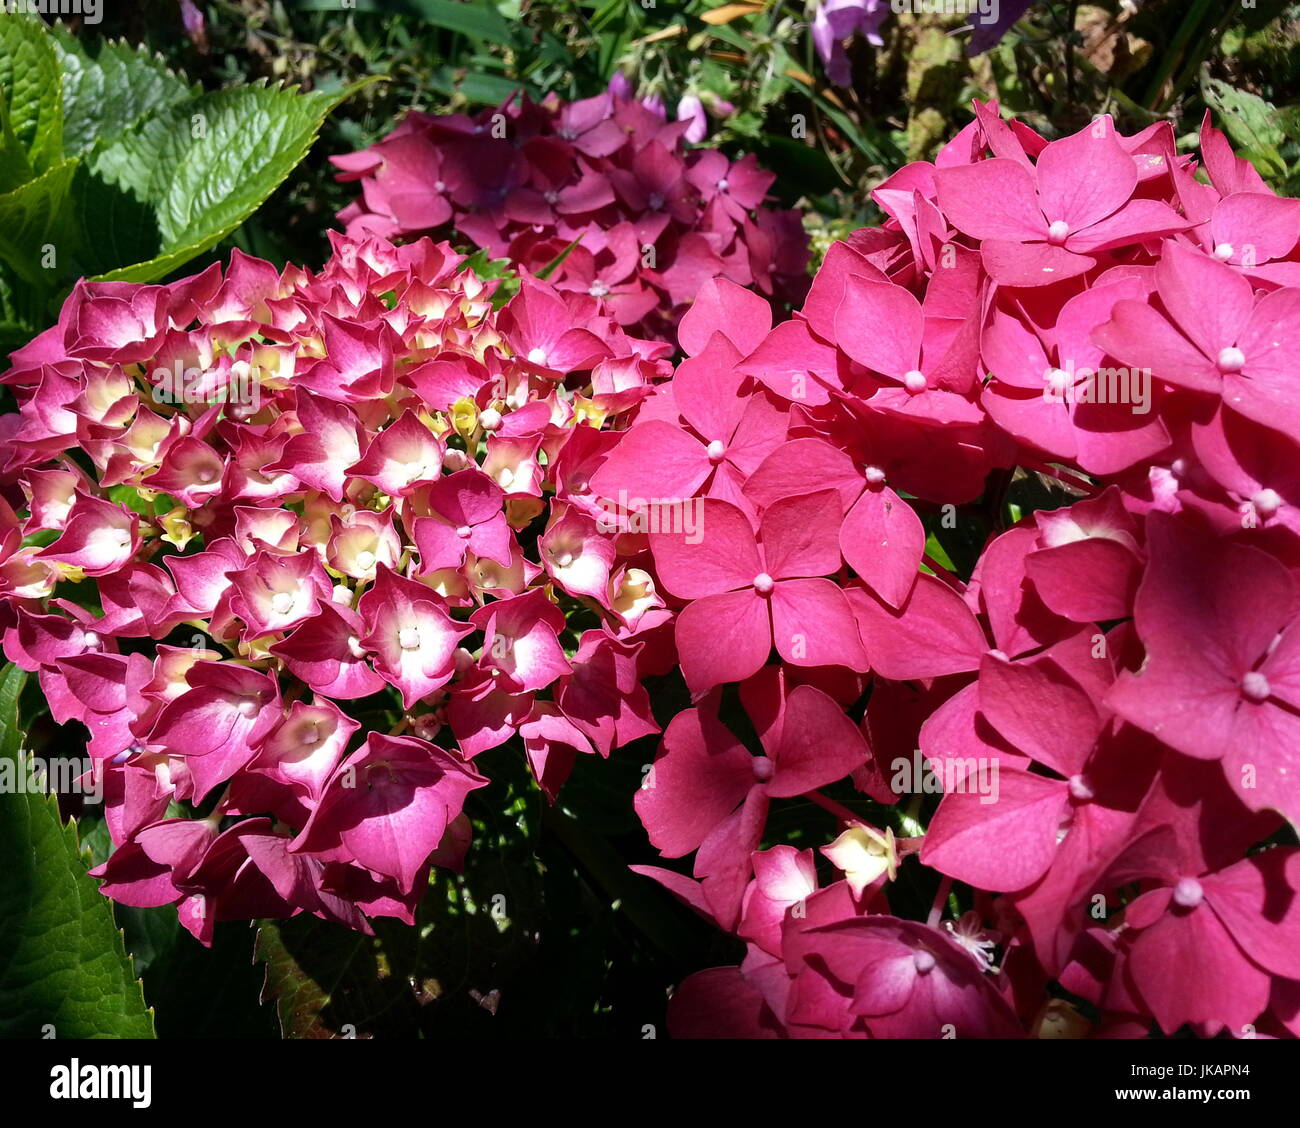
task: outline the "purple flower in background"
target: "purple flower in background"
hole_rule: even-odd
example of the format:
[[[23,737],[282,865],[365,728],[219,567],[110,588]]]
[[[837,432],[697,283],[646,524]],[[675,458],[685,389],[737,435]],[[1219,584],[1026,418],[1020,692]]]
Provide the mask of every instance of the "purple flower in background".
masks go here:
[[[664,120],[667,120],[667,114],[665,105],[661,96],[657,94],[649,94],[640,99],[643,106],[652,113]]]
[[[187,34],[200,52],[206,54],[208,47],[206,33],[206,23],[204,15],[191,0],[179,0],[182,22]]]
[[[608,91],[617,98],[627,100],[633,97],[633,89],[630,81],[625,73],[618,71],[610,79],[608,85]]]
[[[708,128],[704,105],[698,96],[689,92],[681,98],[677,106],[676,117],[678,121],[689,121],[690,123],[684,134],[685,141],[693,144],[701,142],[707,134]]]
[[[1011,26],[1020,19],[1035,0],[823,0],[817,6],[811,25],[813,42],[823,62],[828,80],[834,85],[845,86],[851,82],[851,66],[844,42],[860,33],[875,47],[883,44],[878,30],[891,11],[897,14],[963,14],[972,33],[967,49],[969,55],[977,55],[992,48]]]
[[[834,85],[847,86],[851,79],[851,69],[843,41],[861,32],[875,47],[883,44],[877,30],[889,12],[889,7],[884,0],[824,0],[818,7],[812,22],[812,33],[814,45],[824,64],[829,81]]]
[[[993,47],[1011,26],[1021,18],[1034,0],[991,0],[984,6],[991,10],[986,16],[981,9],[971,13],[970,22],[974,30],[967,48],[968,55],[977,55]]]

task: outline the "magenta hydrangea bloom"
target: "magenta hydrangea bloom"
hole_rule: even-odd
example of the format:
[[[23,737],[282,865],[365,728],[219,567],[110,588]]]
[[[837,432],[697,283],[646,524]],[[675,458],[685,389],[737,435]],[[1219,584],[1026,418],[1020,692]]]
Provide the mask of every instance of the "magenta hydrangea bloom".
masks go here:
[[[489,253],[538,273],[565,256],[549,279],[561,293],[591,296],[623,326],[637,335],[673,340],[678,320],[707,280],[720,277],[753,289],[780,307],[800,300],[807,288],[808,241],[796,212],[771,210],[765,202],[775,175],[760,169],[752,155],[733,161],[715,150],[693,148],[708,130],[704,107],[697,95],[685,94],[676,108],[676,122],[668,123],[661,103],[649,106],[612,87],[610,93],[567,104],[552,95],[538,105],[523,95],[471,117],[436,118],[413,112],[388,136],[366,151],[333,158],[341,180],[360,182],[362,196],[339,215],[351,235],[376,234],[394,238],[453,231]]]
[[[773,646],[785,661],[800,666],[842,666],[856,670],[866,666],[852,611],[842,592],[825,577],[840,570],[838,496],[827,489],[813,494],[781,499],[765,511],[756,533],[744,511],[718,499],[706,499],[700,508],[701,541],[692,546],[686,533],[651,535],[651,545],[666,592],[691,602],[677,615],[676,640],[683,674],[693,691],[701,693],[724,681],[742,681],[763,667]]]
[[[635,405],[669,374],[662,345],[632,338],[597,304],[532,279],[498,311],[485,284],[444,245],[335,237],[335,253],[320,275],[233,255],[231,264],[165,287],[81,283],[67,301],[58,324],[16,354],[4,379],[20,401],[4,470],[25,515],[3,506],[3,639],[6,656],[38,675],[56,721],[84,724],[116,850],[97,872],[106,893],[132,904],[175,904],[185,926],[206,944],[218,920],[311,913],[364,931],[375,914],[411,920],[431,866],[459,867],[472,839],[465,801],[490,782],[468,759],[513,737],[553,800],[579,752],[602,755],[658,730],[639,680],[650,656],[641,633],[662,627],[662,602],[633,542],[623,547],[571,478],[559,500],[557,469],[590,464],[603,395]],[[381,694],[401,720],[392,731],[362,731],[350,703]],[[61,596],[60,585],[87,579],[100,589],[95,613]],[[579,642],[567,638],[568,617],[592,604],[604,614]],[[168,815],[169,804],[206,804],[203,821]],[[619,364],[617,383],[593,375],[605,363]]]
[[[736,943],[737,965],[698,970],[672,994],[667,1027],[678,1037],[993,1037],[1300,1034],[1296,846],[1300,761],[1300,446],[1296,441],[1297,217],[1206,123],[1200,159],[1179,153],[1167,122],[1122,137],[1109,119],[1052,142],[987,106],[934,160],[901,169],[874,193],[887,220],[832,247],[793,318],[774,321],[767,298],[705,268],[722,243],[682,236],[674,266],[652,281],[629,256],[629,240],[657,239],[702,206],[714,231],[760,224],[763,175],[712,153],[683,158],[663,107],[612,95],[569,106],[516,106],[510,141],[468,118],[414,119],[391,138],[392,176],[377,152],[343,161],[391,211],[433,223],[443,210],[417,198],[428,176],[466,234],[487,244],[521,228],[619,208],[620,233],[573,260],[579,286],[525,276],[506,304],[445,246],[341,235],[323,272],[274,268],[243,256],[170,286],[80,283],[51,329],[13,355],[0,513],[0,626],[6,656],[36,675],[55,723],[83,726],[115,849],[95,873],[123,904],[170,906],[204,943],[220,921],[309,913],[364,932],[379,915],[410,922],[437,868],[461,868],[500,758],[516,755],[554,803],[575,766],[667,731],[630,804],[666,864],[634,867]],[[592,288],[602,278],[655,291],[655,308],[679,312],[680,361]],[[374,696],[397,722],[363,727],[375,714]]]
[[[652,843],[668,858],[694,854],[691,871],[635,867],[748,947],[740,966],[703,971],[683,982],[670,1007],[669,1030],[683,1037],[883,1037],[1140,1036],[1151,1031],[1294,1033],[1295,871],[1277,828],[1296,815],[1300,704],[1293,691],[1297,508],[1294,374],[1281,362],[1300,323],[1289,286],[1300,251],[1293,207],[1271,194],[1207,123],[1202,136],[1211,185],[1199,183],[1164,125],[1124,138],[1108,119],[1054,143],[980,105],[974,123],[931,164],[909,165],[874,194],[889,220],[832,248],[794,320],[771,326],[720,282],[699,295],[679,334],[688,354],[671,385],[640,401],[592,485],[605,498],[635,490],[661,504],[644,515],[653,567],[672,609],[677,659],[698,706],[672,722],[637,808]],[[790,793],[758,701],[792,702],[815,687],[819,704],[858,718],[869,756],[839,759],[849,737],[819,735],[802,793],[833,816],[820,852],[837,876],[824,885],[802,851],[766,834]],[[1017,465],[1062,480],[1078,498],[990,536],[969,574],[957,575],[932,555],[952,514]],[[975,890],[972,910],[945,921],[941,895],[926,922],[895,919],[892,882],[902,866]],[[725,684],[736,682],[772,769],[719,718]],[[828,602],[786,613],[783,588],[822,583],[842,594],[850,618]],[[856,812],[908,808],[941,791],[923,826],[896,816],[880,827]],[[796,625],[817,630],[819,650],[790,652]],[[1244,224],[1257,225],[1260,256],[1245,249]],[[831,714],[802,726],[824,734]]]

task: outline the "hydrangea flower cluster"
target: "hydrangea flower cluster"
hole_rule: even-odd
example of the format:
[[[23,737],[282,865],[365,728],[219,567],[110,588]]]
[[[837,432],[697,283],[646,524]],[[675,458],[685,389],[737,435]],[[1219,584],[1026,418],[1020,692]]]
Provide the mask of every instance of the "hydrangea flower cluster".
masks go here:
[[[1206,121],[1200,163],[1177,152],[1168,123],[1121,137],[1108,117],[1053,143],[981,105],[975,119],[931,162],[908,165],[874,192],[889,221],[833,247],[795,318],[770,327],[760,298],[721,281],[707,287],[680,326],[687,361],[633,410],[631,425],[592,478],[599,495],[692,498],[702,517],[694,534],[661,520],[649,543],[693,707],[671,720],[635,808],[664,858],[692,858],[690,875],[654,866],[641,870],[746,946],[741,965],[696,973],[673,994],[669,1023],[676,1035],[770,1037],[1138,1036],[1188,1027],[1202,1035],[1300,1034],[1300,850],[1289,826],[1300,818],[1300,201],[1276,197]],[[926,532],[957,526],[1017,466],[1060,478],[1079,501],[1029,514],[990,537],[966,579],[941,566]],[[787,845],[773,813],[810,800],[829,812],[821,864],[806,839]],[[901,919],[894,882],[909,866],[938,890],[927,919]],[[824,792],[847,782],[878,804],[877,826]],[[931,818],[919,823],[925,793],[943,791]]]
[[[616,437],[600,427],[670,372],[665,345],[629,338],[591,297],[561,293],[531,278],[504,307],[447,245],[335,237],[333,257],[319,275],[234,254],[229,264],[167,286],[82,282],[65,302],[58,324],[18,352],[5,378],[22,410],[4,418],[10,504],[1,505],[0,611],[5,655],[37,676],[55,721],[83,723],[115,850],[96,873],[107,896],[136,907],[175,904],[186,928],[207,943],[218,920],[311,913],[367,932],[375,915],[411,920],[432,864],[458,869],[471,840],[465,796],[488,783],[473,758],[518,734],[540,785],[553,796],[580,754],[599,754],[657,729],[639,680],[666,612],[638,558],[645,540],[622,543],[589,491],[591,471]]]
[[[715,149],[687,147],[686,136],[697,134],[702,108],[669,123],[661,102],[633,98],[623,84],[599,96],[567,104],[552,95],[538,105],[523,95],[472,116],[411,114],[385,138],[366,150],[332,158],[342,180],[360,180],[361,197],[339,215],[350,235],[377,234],[390,239],[452,231],[489,254],[540,274],[564,256],[548,279],[561,291],[601,299],[617,323],[639,336],[672,341],[679,318],[706,280],[718,276],[754,289],[784,308],[801,301],[807,289],[808,240],[798,212],[764,206],[775,175],[760,168],[753,154],[733,161]]]
[[[796,316],[774,324],[767,298],[721,277],[704,280],[676,331],[685,358],[672,370],[668,344],[631,337],[604,300],[529,277],[506,305],[445,246],[342,235],[320,275],[245,258],[166,287],[83,283],[5,377],[22,409],[3,419],[8,507],[0,509],[0,623],[6,656],[37,673],[55,719],[85,724],[117,849],[98,871],[106,894],[131,905],[173,905],[200,939],[220,920],[311,913],[364,930],[375,915],[411,920],[429,865],[458,866],[470,844],[465,796],[488,783],[475,757],[513,739],[552,798],[577,760],[659,732],[641,679],[678,667],[692,700],[669,722],[634,806],[655,849],[691,868],[636,867],[740,943],[742,963],[695,973],[672,994],[668,1022],[678,1036],[995,1037],[1300,1034],[1300,788],[1300,370],[1300,201],[1276,197],[1206,121],[1199,160],[1178,154],[1168,122],[1122,137],[1108,117],[1054,142],[980,104],[975,119],[932,162],[908,165],[874,192],[888,221],[832,247]],[[1005,522],[1004,486],[1022,469],[1059,479],[1070,502]],[[972,570],[946,567],[944,530],[993,523]],[[786,840],[786,810],[824,808],[823,840]],[[907,907],[916,888],[935,889],[929,912]]]

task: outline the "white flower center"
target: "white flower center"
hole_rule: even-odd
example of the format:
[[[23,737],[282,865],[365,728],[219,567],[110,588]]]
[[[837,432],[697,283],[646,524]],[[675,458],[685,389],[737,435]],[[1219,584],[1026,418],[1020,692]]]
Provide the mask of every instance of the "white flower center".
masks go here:
[[[1182,877],[1175,886],[1173,893],[1173,899],[1176,904],[1183,908],[1189,909],[1197,907],[1202,901],[1204,897],[1204,891],[1199,881],[1191,877]]]
[[[1257,702],[1263,702],[1270,696],[1271,688],[1267,678],[1264,674],[1258,671],[1250,671],[1243,676],[1241,684],[1241,691],[1247,699]]]
[[[1282,499],[1276,491],[1270,488],[1265,488],[1255,494],[1252,500],[1254,506],[1261,516],[1267,519],[1277,512],[1282,504]]]
[[[1220,351],[1217,362],[1219,370],[1224,373],[1236,373],[1242,370],[1246,362],[1245,354],[1238,348],[1234,347],[1227,347]]]

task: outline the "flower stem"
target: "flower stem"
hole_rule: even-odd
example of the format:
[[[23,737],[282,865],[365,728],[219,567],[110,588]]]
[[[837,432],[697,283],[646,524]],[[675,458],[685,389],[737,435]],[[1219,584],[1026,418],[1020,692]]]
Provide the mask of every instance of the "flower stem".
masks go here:
[[[860,825],[880,834],[878,829],[848,808],[816,790],[805,793],[806,797],[836,816],[842,821],[850,825]]]
[[[932,928],[938,927],[943,915],[944,907],[953,882],[952,877],[944,876],[941,881],[927,919],[927,925]]]

